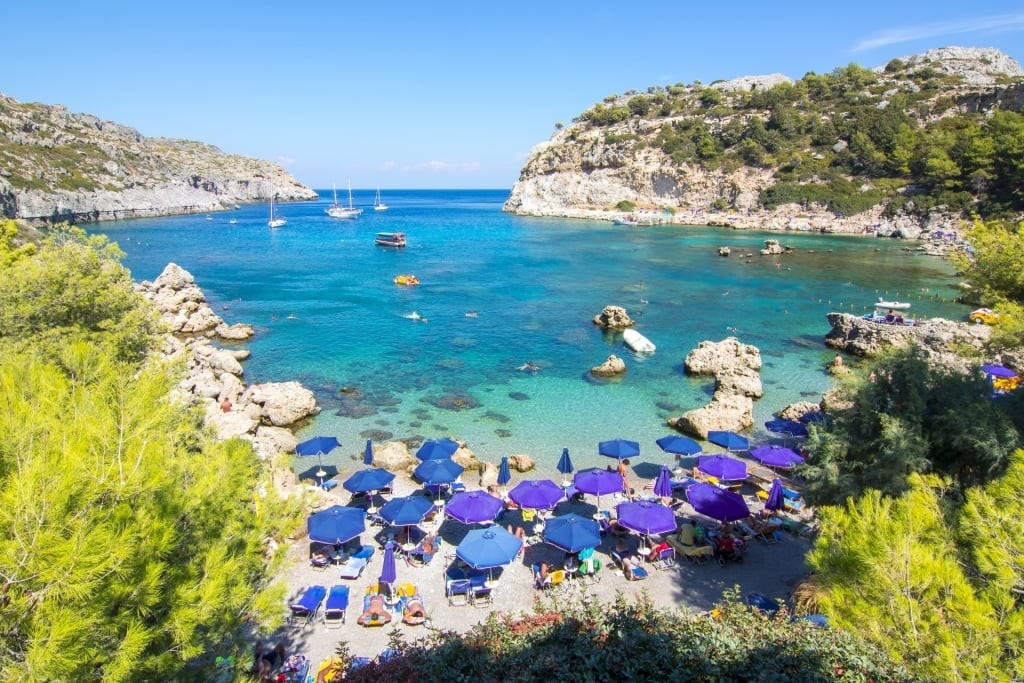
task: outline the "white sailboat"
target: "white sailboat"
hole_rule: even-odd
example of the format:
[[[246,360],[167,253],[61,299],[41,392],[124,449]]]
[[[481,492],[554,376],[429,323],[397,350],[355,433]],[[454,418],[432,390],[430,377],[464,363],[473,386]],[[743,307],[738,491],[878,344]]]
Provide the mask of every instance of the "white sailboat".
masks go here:
[[[377,188],[374,206],[374,211],[386,211],[389,207],[381,201],[380,195],[380,191],[379,186]]]
[[[353,207],[352,202],[351,184],[349,181],[349,207],[344,207],[337,202],[336,189],[336,185],[334,191],[334,204],[326,210],[327,214],[334,218],[353,218],[357,217],[362,213],[362,209],[357,209]]]
[[[280,228],[287,224],[287,220],[285,218],[275,215],[274,204],[274,193],[272,188],[270,200],[270,209],[269,220],[267,224],[270,228]]]

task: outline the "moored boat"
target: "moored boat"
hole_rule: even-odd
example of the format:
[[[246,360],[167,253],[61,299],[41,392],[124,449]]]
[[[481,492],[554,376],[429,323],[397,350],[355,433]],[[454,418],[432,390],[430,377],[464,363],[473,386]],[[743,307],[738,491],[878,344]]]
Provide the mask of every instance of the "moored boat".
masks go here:
[[[400,232],[381,232],[376,234],[375,239],[375,244],[379,246],[392,247],[406,247],[406,238],[404,233]]]
[[[623,340],[627,347],[637,353],[652,353],[656,350],[656,346],[646,337],[634,329],[628,328],[623,331]]]
[[[903,310],[911,308],[911,303],[907,302],[891,301],[885,301],[880,296],[875,304],[875,308],[882,308],[898,310]]]

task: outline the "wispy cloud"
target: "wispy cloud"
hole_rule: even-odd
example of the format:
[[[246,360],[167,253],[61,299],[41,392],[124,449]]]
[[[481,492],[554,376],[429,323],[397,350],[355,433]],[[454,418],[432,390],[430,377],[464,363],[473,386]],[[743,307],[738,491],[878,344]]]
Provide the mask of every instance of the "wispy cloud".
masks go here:
[[[290,157],[280,156],[277,159],[278,164],[284,167],[290,167],[296,163],[296,159]]]
[[[860,41],[854,46],[853,51],[857,52],[917,40],[984,32],[1000,33],[1024,30],[1024,11],[1015,13],[980,17],[951,21],[936,22],[918,25],[883,30],[874,36]]]

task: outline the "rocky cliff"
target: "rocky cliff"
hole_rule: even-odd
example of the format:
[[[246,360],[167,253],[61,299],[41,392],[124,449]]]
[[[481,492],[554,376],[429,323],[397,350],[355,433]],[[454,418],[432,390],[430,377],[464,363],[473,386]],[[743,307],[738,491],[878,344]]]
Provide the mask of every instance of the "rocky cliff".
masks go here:
[[[971,117],[972,126],[998,110],[1016,112],[1024,106],[1024,71],[1016,61],[994,49],[944,48],[893,61],[872,71],[852,65],[822,76],[809,74],[797,83],[780,74],[703,84],[659,86],[607,97],[532,150],[504,210],[518,214],[613,219],[629,214],[644,224],[663,222],[842,232],[919,232],[924,227],[955,227],[964,207],[950,205],[944,196],[929,204],[920,198],[942,183],[921,171],[940,154],[924,149],[930,139],[924,131],[946,117]],[[993,178],[966,169],[963,178],[974,172],[976,200],[992,187],[984,185]],[[849,210],[827,203],[841,188],[849,197]],[[770,190],[787,185],[771,202]]]
[[[224,210],[243,202],[268,201],[272,193],[280,200],[316,199],[316,192],[300,183],[277,164],[222,152],[215,147],[194,141],[146,137],[133,128],[85,114],[70,113],[65,107],[19,102],[0,93],[0,216],[11,218],[74,222]]]

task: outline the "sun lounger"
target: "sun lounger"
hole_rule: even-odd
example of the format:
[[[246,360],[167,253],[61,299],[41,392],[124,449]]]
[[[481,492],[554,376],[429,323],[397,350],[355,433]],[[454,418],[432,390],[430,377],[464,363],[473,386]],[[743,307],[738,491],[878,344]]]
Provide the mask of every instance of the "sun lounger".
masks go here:
[[[340,577],[344,579],[357,579],[368,564],[374,553],[373,546],[363,545],[360,551],[356,552],[340,565]]]
[[[312,585],[305,590],[298,600],[288,605],[291,612],[289,623],[294,626],[304,628],[314,620],[327,593],[327,589],[320,585]]]
[[[392,617],[386,608],[384,596],[374,593],[369,592],[364,596],[363,613],[357,618],[357,623],[363,626],[370,627],[383,626],[390,623]]]
[[[330,590],[325,605],[323,619],[326,628],[338,628],[345,622],[350,590],[348,586],[344,585],[334,585]]]
[[[629,565],[630,569],[627,571],[623,558],[619,553],[613,550],[611,555],[616,564],[623,572],[624,577],[628,580],[642,580],[648,577],[647,571],[631,560]]]

